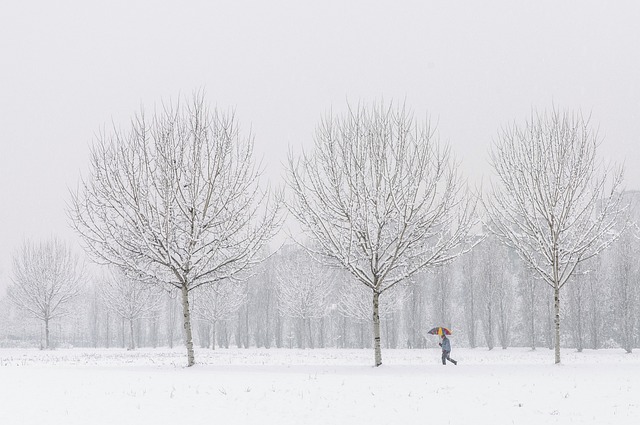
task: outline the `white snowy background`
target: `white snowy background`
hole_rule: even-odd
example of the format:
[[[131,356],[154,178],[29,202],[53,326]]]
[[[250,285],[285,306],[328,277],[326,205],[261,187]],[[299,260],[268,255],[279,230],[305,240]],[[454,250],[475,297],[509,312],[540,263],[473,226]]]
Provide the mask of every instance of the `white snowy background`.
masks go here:
[[[448,141],[470,180],[477,183],[487,172],[487,149],[501,127],[526,118],[533,108],[556,107],[583,111],[600,131],[603,159],[626,163],[626,189],[640,190],[640,48],[640,3],[633,1],[418,1],[189,1],[115,0],[107,2],[26,0],[0,3],[0,299],[11,278],[11,255],[25,238],[40,239],[55,235],[77,244],[64,211],[69,195],[88,165],[89,146],[101,130],[127,126],[132,115],[142,106],[151,110],[162,101],[204,89],[210,101],[222,108],[235,108],[243,127],[255,135],[257,152],[272,183],[280,185],[286,152],[311,144],[314,127],[325,113],[344,111],[347,102],[390,100],[407,103],[419,118],[430,114],[442,139]],[[185,348],[89,349],[62,344],[55,350],[0,348],[0,424],[159,424],[172,423],[283,424],[614,424],[637,424],[640,420],[640,357],[637,351],[627,354],[606,336],[601,350],[562,348],[563,365],[555,366],[549,349],[469,347],[454,328],[452,356],[460,365],[443,367],[434,341],[421,349],[383,349],[384,365],[374,369],[371,349],[238,349],[196,350],[197,366],[185,368]],[[31,332],[39,326],[25,321],[25,328]]]
[[[474,183],[487,173],[487,149],[501,127],[527,118],[533,108],[577,108],[590,115],[603,140],[602,155],[618,162],[626,160],[626,188],[640,190],[640,159],[636,147],[640,138],[640,25],[640,2],[591,0],[516,2],[508,0],[405,1],[331,0],[304,2],[295,1],[115,0],[107,2],[26,0],[0,3],[0,197],[0,272],[6,281],[10,254],[24,239],[56,234],[75,241],[64,212],[69,188],[75,188],[80,173],[87,170],[89,145],[100,130],[128,126],[131,116],[143,106],[150,110],[161,102],[205,88],[209,100],[223,109],[234,107],[244,129],[255,133],[257,157],[263,157],[266,174],[274,185],[282,180],[282,164],[289,150],[311,145],[314,128],[325,113],[345,111],[347,102],[390,100],[407,103],[419,118],[430,115],[442,139],[449,142],[465,173]]]
[[[451,353],[460,363],[456,366],[439,364],[439,352],[435,350],[386,350],[386,364],[378,368],[371,367],[370,350],[310,350],[268,349],[198,350],[199,365],[186,369],[183,350],[159,350],[141,349],[134,352],[119,349],[103,350],[79,349],[44,352],[32,350],[0,350],[0,423],[34,425],[46,423],[75,425],[209,423],[240,424],[415,424],[426,423],[449,424],[614,424],[635,425],[640,415],[640,354],[626,355],[620,350],[587,351],[580,353],[570,350],[563,352],[565,364],[561,366],[550,365],[550,350],[511,349],[507,350],[456,349]]]

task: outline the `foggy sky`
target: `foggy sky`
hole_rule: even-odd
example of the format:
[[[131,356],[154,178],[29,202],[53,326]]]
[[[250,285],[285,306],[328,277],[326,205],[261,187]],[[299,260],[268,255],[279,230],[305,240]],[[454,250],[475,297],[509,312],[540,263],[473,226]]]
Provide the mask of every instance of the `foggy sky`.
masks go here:
[[[27,238],[38,240],[56,235],[77,245],[64,211],[70,193],[88,164],[89,147],[97,132],[112,125],[126,127],[131,116],[143,106],[149,111],[159,102],[204,89],[210,102],[223,109],[233,107],[244,129],[255,134],[256,156],[263,159],[266,177],[278,185],[288,150],[311,145],[314,128],[324,113],[343,113],[347,102],[397,101],[406,103],[420,120],[429,114],[442,140],[449,142],[465,174],[474,182],[488,173],[486,152],[501,126],[525,121],[533,109],[579,109],[588,114],[603,140],[599,151],[603,159],[626,162],[626,188],[640,190],[640,2],[632,1],[392,1],[177,1],[146,1],[73,1],[40,1],[4,2],[0,10],[0,289],[10,274],[10,254]]]

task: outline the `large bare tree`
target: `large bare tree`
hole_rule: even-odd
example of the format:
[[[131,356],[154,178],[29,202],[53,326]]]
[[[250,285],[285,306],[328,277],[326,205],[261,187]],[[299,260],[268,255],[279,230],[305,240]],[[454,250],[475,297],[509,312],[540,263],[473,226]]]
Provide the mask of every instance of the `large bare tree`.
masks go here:
[[[114,130],[109,134],[101,134],[92,149],[90,170],[77,192],[73,193],[70,214],[74,228],[83,238],[88,250],[98,262],[116,265],[137,279],[177,289],[181,294],[186,347],[189,367],[195,363],[188,294],[198,287],[239,277],[258,261],[260,250],[279,226],[278,202],[270,203],[267,191],[261,191],[259,183],[260,169],[253,164],[253,136],[242,136],[234,113],[225,113],[209,109],[202,94],[197,94],[191,99],[163,106],[149,118],[143,113],[135,116],[128,131]]]
[[[294,195],[288,207],[319,247],[313,253],[345,268],[355,277],[355,281],[369,289],[373,331],[375,366],[381,365],[379,301],[381,295],[422,270],[448,263],[461,253],[472,219],[474,210],[449,149],[438,144],[428,124],[418,125],[406,108],[381,104],[368,107],[360,105],[341,116],[330,116],[320,122],[315,135],[315,150],[311,153],[303,153],[299,159],[289,156],[288,184]]]
[[[68,245],[58,239],[54,238],[43,242],[37,243],[25,241],[20,249],[13,254],[13,266],[12,285],[9,289],[8,294],[11,300],[18,306],[34,318],[43,321],[45,328],[45,335],[44,348],[50,348],[50,321],[69,314],[68,306],[70,302],[79,295],[85,277],[84,266],[77,255],[73,253]]]
[[[555,111],[548,113],[535,113],[524,126],[510,126],[501,131],[490,152],[491,162],[497,177],[485,202],[491,230],[505,243],[515,249],[519,255],[553,291],[555,342],[555,362],[560,364],[560,290],[570,279],[579,264],[597,255],[617,238],[616,223],[625,209],[620,194],[623,172],[605,166],[597,160],[596,151],[600,140],[582,115]]]

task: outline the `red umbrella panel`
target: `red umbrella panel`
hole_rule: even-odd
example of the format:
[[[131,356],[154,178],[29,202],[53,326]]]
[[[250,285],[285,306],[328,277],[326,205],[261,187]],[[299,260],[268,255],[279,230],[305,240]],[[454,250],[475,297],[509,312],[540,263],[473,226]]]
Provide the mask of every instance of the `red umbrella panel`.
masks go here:
[[[428,334],[435,335],[443,335],[443,334],[447,335],[451,335],[452,333],[448,328],[444,327],[433,327],[428,333]]]

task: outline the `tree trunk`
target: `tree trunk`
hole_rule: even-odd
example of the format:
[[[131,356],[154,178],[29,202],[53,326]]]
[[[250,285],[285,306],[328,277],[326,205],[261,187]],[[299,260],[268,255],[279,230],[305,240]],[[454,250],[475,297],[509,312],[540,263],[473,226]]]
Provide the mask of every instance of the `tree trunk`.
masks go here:
[[[152,323],[152,346],[154,349],[157,348],[158,342],[158,317],[154,315]]]
[[[182,289],[183,322],[185,333],[185,344],[187,349],[188,361],[188,367],[195,365],[195,360],[193,344],[192,335],[192,328],[190,318],[190,313],[188,295],[188,291],[187,286],[183,284]]]
[[[134,329],[134,320],[132,319],[129,320],[130,326],[130,344],[129,348],[130,350],[134,350],[135,348]]]
[[[583,334],[582,317],[582,301],[580,298],[580,303],[578,306],[578,312],[577,333],[578,334],[577,341],[577,351],[582,353],[584,346],[583,342],[584,338]]]
[[[560,299],[559,286],[556,284],[554,288],[554,315],[555,337],[555,364],[559,364],[561,362],[560,355]]]
[[[309,337],[309,342],[308,347],[312,349],[314,348],[313,343],[313,334],[311,331],[311,318],[307,318],[307,334]]]
[[[546,337],[545,339],[549,350],[554,350],[554,320],[553,307],[552,305],[554,300],[550,299],[546,303],[546,328],[545,333]]]
[[[340,342],[341,344],[341,348],[346,348],[348,347],[348,343],[347,339],[348,331],[347,318],[346,316],[342,316],[341,331],[342,329],[342,338]]]
[[[490,352],[494,347],[494,329],[492,303],[493,301],[489,298],[488,303],[485,307],[484,311],[483,324],[483,329],[485,338],[485,342]]]
[[[144,335],[145,335],[142,329],[142,325],[141,320],[134,320],[134,329],[136,329],[135,335],[137,335],[137,344],[133,343],[133,347],[135,350],[135,346],[142,347],[145,342],[143,339]]]
[[[45,349],[47,349],[47,351],[50,347],[50,333],[49,324],[49,320],[48,318],[44,320],[45,324]]]
[[[245,309],[245,326],[246,330],[245,339],[245,347],[243,347],[247,349],[249,348],[250,340],[249,329],[250,331],[249,324],[249,309],[250,311],[249,304],[249,300],[247,300],[247,305]],[[248,282],[247,284],[247,294],[248,292]]]
[[[504,316],[502,316],[499,326],[500,328],[500,333],[501,343],[502,349],[506,349],[508,348],[509,340],[509,326],[507,322],[508,319]],[[502,313],[503,315],[507,313]]]
[[[176,317],[177,311],[176,313],[176,308],[175,303],[173,303],[171,298],[169,298],[168,304],[167,337],[169,348],[173,348],[174,344],[174,336]]]
[[[388,317],[385,321],[385,327],[384,325],[385,331],[385,348],[387,349],[391,348],[390,335],[390,321]]]
[[[531,292],[529,293],[530,297],[529,302],[530,300],[531,315],[530,319],[531,341],[531,346],[532,350],[536,350],[536,334],[535,330],[536,330],[535,324],[536,310],[535,305],[536,307],[535,298],[535,288],[532,282],[527,283],[531,286]]]
[[[471,348],[476,348],[476,331],[475,308],[475,303],[473,298],[473,294],[472,294],[466,296],[471,297],[467,301],[468,305],[467,310],[468,315],[467,319],[468,341]],[[471,287],[471,291],[474,289]]]
[[[216,324],[215,319],[212,323],[211,321],[211,349],[214,350],[216,349]]]
[[[265,331],[264,344],[265,348],[269,349],[271,345],[270,326],[270,302],[271,298],[270,294],[268,294],[266,300],[266,306]]]
[[[110,319],[108,310],[107,309],[106,316],[106,344],[105,344],[107,349],[110,348]]]
[[[379,311],[379,298],[380,294],[376,291],[374,291],[373,296],[373,325],[374,343],[375,367],[382,365],[381,346],[380,322]]]
[[[276,316],[275,320],[276,324],[275,335],[275,343],[277,348],[283,348],[284,346],[283,330],[282,317],[278,311],[276,310],[275,312]]]
[[[307,318],[307,322],[308,326],[307,325],[308,330],[309,342],[309,347],[310,349],[314,349],[315,348],[313,338],[312,326],[311,319],[309,318]]]

